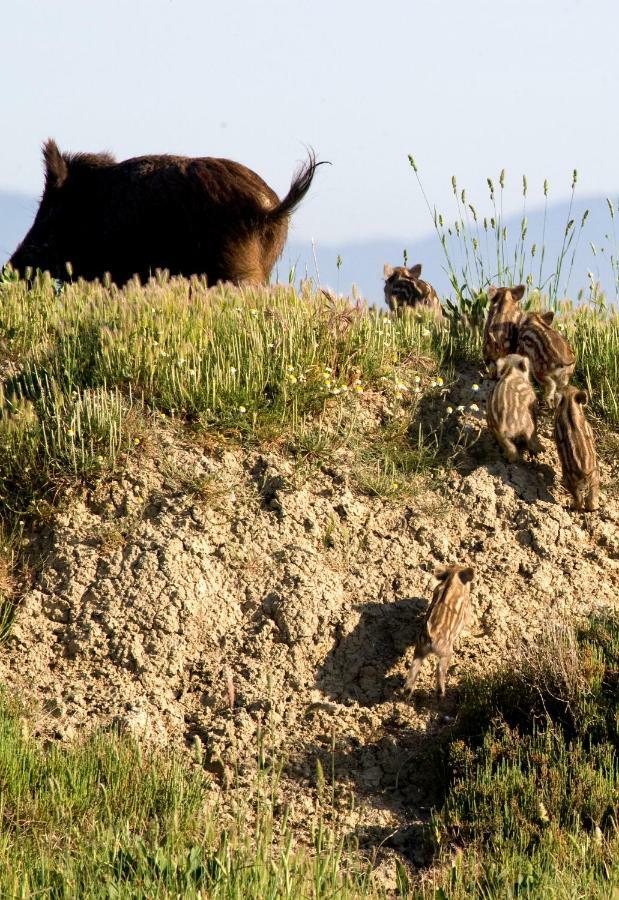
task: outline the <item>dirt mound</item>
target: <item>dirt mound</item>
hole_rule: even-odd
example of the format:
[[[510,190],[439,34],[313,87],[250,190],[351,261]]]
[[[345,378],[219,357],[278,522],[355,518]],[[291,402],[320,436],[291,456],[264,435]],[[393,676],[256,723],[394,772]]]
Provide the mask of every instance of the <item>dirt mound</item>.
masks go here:
[[[483,430],[466,470],[449,470],[402,502],[364,498],[352,489],[346,465],[301,472],[280,455],[233,450],[209,454],[162,427],[155,448],[124,475],[71,502],[55,519],[35,582],[23,595],[10,636],[0,655],[0,674],[10,689],[39,702],[41,733],[67,739],[94,725],[123,727],[159,743],[200,744],[217,781],[233,766],[252,768],[260,729],[268,725],[269,741],[288,758],[287,788],[296,785],[296,807],[303,816],[304,789],[313,782],[316,757],[333,750],[337,777],[365,801],[355,816],[377,831],[402,827],[419,815],[424,801],[423,778],[414,765],[417,750],[442,726],[444,711],[453,712],[458,678],[466,670],[483,670],[516,652],[520,639],[534,636],[547,622],[581,616],[593,608],[616,605],[619,592],[619,503],[609,495],[597,514],[571,513],[556,474],[556,455],[548,431],[541,433],[545,449],[537,463],[506,465]],[[439,711],[432,698],[434,664],[428,663],[422,672],[416,703],[405,702],[400,693],[409,651],[431,592],[436,564],[469,560],[478,570],[472,593],[476,623],[463,639],[449,679],[447,706]],[[617,472],[602,464],[602,486],[616,484]],[[469,427],[479,429],[478,418],[469,416]]]

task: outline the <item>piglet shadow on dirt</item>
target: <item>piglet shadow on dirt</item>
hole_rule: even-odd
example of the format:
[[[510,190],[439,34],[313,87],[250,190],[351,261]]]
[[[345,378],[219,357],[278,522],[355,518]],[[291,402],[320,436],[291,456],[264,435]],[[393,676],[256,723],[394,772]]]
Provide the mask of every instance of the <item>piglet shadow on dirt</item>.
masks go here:
[[[396,697],[402,685],[402,679],[388,674],[390,669],[414,644],[427,608],[427,599],[414,597],[387,603],[374,602],[361,605],[359,620],[351,633],[337,637],[334,646],[320,666],[317,673],[316,686],[326,695],[338,702],[354,701],[363,706],[371,706]]]

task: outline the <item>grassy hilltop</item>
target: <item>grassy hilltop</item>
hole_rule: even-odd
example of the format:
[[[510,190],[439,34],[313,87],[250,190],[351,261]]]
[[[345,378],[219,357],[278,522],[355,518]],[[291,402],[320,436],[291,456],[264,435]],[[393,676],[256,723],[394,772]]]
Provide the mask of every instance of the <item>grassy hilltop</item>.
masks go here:
[[[0,895],[10,897],[439,897],[606,897],[619,889],[619,706],[619,620],[599,614],[585,623],[558,623],[491,673],[467,675],[459,686],[459,712],[420,757],[434,811],[413,824],[414,863],[395,846],[387,880],[372,873],[386,839],[372,851],[342,824],[335,773],[316,757],[315,789],[302,833],[278,799],[277,786],[287,763],[270,746],[268,726],[261,738],[252,787],[240,780],[219,791],[198,740],[188,753],[152,750],[115,731],[73,740],[68,746],[38,738],[30,711],[7,699],[0,708]],[[43,276],[30,289],[11,280],[0,283],[0,338],[3,392],[0,425],[0,491],[2,634],[7,641],[26,581],[36,576],[39,552],[59,510],[70,510],[73,499],[154,459],[178,490],[215,504],[223,487],[210,477],[166,469],[166,452],[158,439],[162,428],[211,455],[241,451],[277,452],[302,476],[344,465],[353,495],[397,507],[455,471],[484,465],[480,328],[470,309],[457,310],[441,325],[408,313],[398,318],[311,289],[206,287],[199,281],[156,279],[145,288],[133,283],[123,289],[75,282],[59,291]],[[557,323],[577,353],[575,380],[591,393],[589,409],[602,458],[613,473],[619,446],[619,317],[613,308],[558,305]],[[346,538],[332,525],[320,538],[327,550]]]

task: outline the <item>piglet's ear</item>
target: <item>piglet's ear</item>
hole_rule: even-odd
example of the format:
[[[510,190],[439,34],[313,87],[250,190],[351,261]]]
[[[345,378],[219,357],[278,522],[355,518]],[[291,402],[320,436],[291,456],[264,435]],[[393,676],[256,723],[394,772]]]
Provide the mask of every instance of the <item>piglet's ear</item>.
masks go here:
[[[492,302],[494,298],[495,298],[499,291],[499,288],[493,285],[488,288],[487,295],[488,299],[489,300],[487,301]]]
[[[463,584],[467,584],[473,580],[475,572],[473,567],[468,567],[461,570],[458,574],[458,576]]]
[[[515,300],[519,302],[524,296],[526,288],[525,285],[521,285],[510,288],[510,291],[512,296]]]
[[[547,325],[551,325],[554,319],[554,311],[546,311],[539,316]]]
[[[574,395],[574,400],[578,403],[582,405],[587,405],[588,401],[588,392],[583,389],[577,391]]]
[[[422,264],[416,264],[408,270],[410,274],[413,278],[419,278],[421,274],[422,268]]]
[[[448,576],[450,572],[450,567],[446,566],[442,566],[435,569],[434,573],[434,577],[439,581],[444,581]]]
[[[394,271],[394,267],[389,264],[385,263],[383,269],[383,275],[385,279],[386,279],[390,278]]]
[[[43,145],[43,154],[45,165],[45,189],[55,189],[60,188],[65,181],[68,175],[68,166],[57,145],[51,138]]]

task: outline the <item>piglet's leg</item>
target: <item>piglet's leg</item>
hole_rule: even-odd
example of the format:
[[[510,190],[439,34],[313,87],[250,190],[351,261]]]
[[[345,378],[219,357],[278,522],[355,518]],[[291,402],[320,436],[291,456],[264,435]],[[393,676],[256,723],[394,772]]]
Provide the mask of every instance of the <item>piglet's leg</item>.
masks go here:
[[[554,406],[556,389],[556,384],[553,378],[549,374],[541,379],[541,383],[543,387],[543,391],[544,401],[551,410]]]
[[[405,683],[405,690],[410,697],[414,691],[414,687],[422,666],[427,656],[431,651],[429,646],[416,646],[413,659]]]
[[[447,673],[452,656],[451,652],[449,655],[439,657],[436,676],[437,676],[437,684],[436,686],[438,695],[442,698],[445,696],[446,684],[446,679]]]

